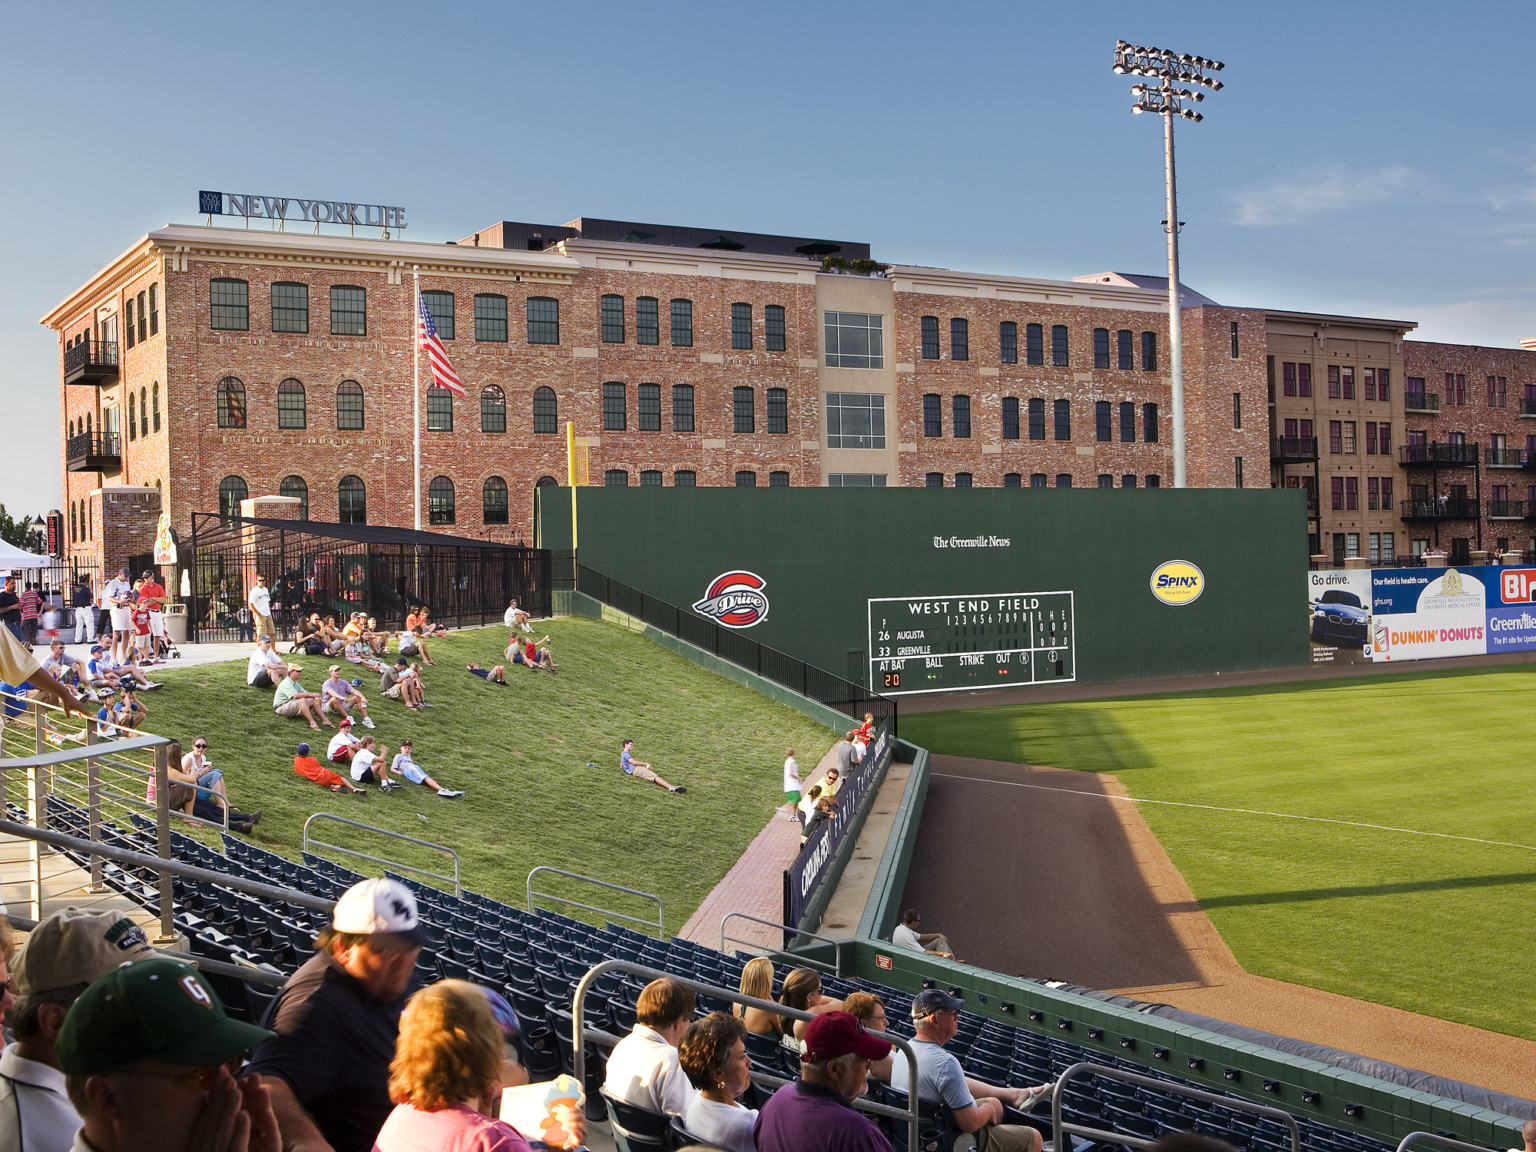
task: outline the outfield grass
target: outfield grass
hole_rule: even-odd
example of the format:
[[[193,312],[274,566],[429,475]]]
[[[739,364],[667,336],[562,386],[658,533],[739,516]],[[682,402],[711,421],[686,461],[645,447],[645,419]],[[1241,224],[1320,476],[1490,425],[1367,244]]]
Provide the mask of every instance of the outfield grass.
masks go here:
[[[902,736],[936,752],[1116,774],[1135,798],[1325,818],[1533,846],[1513,847],[1339,824],[1153,803],[1139,805],[1142,814],[1243,966],[1251,972],[1536,1040],[1530,969],[1536,949],[1536,817],[1529,731],[1532,672],[1511,670],[1412,674],[1061,704],[1014,706],[903,716]]]
[[[788,745],[812,766],[833,742],[835,735],[798,712],[696,666],[651,641],[607,623],[571,617],[538,624],[550,633],[561,670],[557,676],[510,666],[505,689],[465,672],[465,663],[498,664],[508,631],[499,627],[460,632],[429,642],[438,667],[423,670],[431,709],[417,714],[379,696],[377,675],[362,673],[378,739],[395,752],[402,738],[413,739],[415,758],[441,785],[467,790],[466,798],[446,800],[415,784],[393,794],[335,795],[297,776],[291,768],[296,743],[309,740],[322,760],[331,731],[313,732],[302,719],[280,719],[271,711],[271,691],[245,687],[245,661],[155,670],[168,687],[145,695],[151,731],[179,738],[189,750],[193,735],[206,735],[213,763],[224,770],[237,809],[264,811],[252,840],[297,859],[304,821],[313,812],[328,812],[455,848],[460,853],[465,886],[521,906],[527,872],[536,865],[550,865],[663,896],[668,931],[677,930],[782,804],[782,762]],[[637,741],[637,757],[689,792],[676,796],[624,775],[617,766],[621,740],[628,736]],[[371,851],[383,841],[328,823],[321,838]],[[318,690],[331,660],[305,657],[304,688]],[[440,868],[442,858],[418,855],[412,862]],[[611,907],[590,888],[577,899]],[[398,856],[399,842],[378,855]]]

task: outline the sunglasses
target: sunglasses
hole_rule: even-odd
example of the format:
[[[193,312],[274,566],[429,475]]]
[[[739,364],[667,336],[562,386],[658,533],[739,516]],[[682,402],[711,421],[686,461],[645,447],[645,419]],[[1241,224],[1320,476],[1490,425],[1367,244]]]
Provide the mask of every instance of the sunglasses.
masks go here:
[[[194,743],[194,749],[202,750],[207,748],[209,746],[205,743]]]

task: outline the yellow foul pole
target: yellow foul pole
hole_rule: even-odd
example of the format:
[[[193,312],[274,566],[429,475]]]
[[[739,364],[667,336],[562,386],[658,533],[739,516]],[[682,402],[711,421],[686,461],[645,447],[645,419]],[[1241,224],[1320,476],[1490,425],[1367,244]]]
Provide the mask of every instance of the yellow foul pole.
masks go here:
[[[578,538],[577,517],[577,492],[578,480],[575,448],[574,425],[568,420],[566,430],[568,465],[568,481],[571,503],[571,514],[572,552],[576,551]]]

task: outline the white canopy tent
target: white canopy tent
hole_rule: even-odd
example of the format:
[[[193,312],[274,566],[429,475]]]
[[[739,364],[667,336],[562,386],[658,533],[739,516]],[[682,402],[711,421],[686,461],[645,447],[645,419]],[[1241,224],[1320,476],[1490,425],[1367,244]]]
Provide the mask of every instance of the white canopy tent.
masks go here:
[[[54,557],[27,552],[8,543],[0,540],[0,570],[9,569],[43,569],[55,566],[57,562]]]

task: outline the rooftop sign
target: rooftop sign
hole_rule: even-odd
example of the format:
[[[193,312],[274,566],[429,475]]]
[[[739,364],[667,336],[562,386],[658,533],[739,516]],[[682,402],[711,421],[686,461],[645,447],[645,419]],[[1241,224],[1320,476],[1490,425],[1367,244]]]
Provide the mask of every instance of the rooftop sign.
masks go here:
[[[207,215],[226,215],[275,220],[303,220],[317,224],[324,223],[400,230],[407,226],[404,207],[348,202],[200,191],[199,196],[199,213]]]

